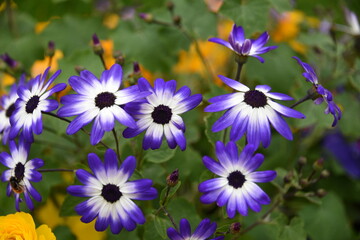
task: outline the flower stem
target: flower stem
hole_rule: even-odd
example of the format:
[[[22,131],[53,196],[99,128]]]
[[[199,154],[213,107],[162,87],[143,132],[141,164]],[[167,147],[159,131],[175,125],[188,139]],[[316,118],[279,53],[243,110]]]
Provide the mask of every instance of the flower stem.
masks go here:
[[[49,112],[41,112],[44,114],[54,117],[66,122],[71,123],[71,121],[65,118],[59,116],[53,113]],[[102,145],[106,148],[110,149],[110,147],[106,145],[106,144],[101,141],[98,143]],[[90,136],[91,134],[83,128],[79,129],[81,130],[85,133]]]
[[[118,158],[120,163],[122,163],[121,157],[120,154],[119,143],[118,139],[117,134],[114,128],[113,129],[112,131],[113,133],[116,145],[116,150]]]
[[[104,59],[103,54],[100,54],[98,55],[100,59],[105,70],[107,70],[106,64]]]
[[[74,172],[77,170],[67,169],[39,169],[36,171],[41,172]]]
[[[173,218],[167,210],[165,206],[162,206],[161,208],[164,212],[165,216],[167,216],[176,230],[177,232],[178,230],[178,228]]]
[[[280,204],[282,202],[281,199],[278,199],[273,205],[270,209],[268,209],[266,213],[258,220],[246,228],[242,231],[241,232],[240,234],[242,235],[246,233],[260,224],[263,223],[264,219],[272,213]]]
[[[290,108],[293,108],[302,103],[306,101],[311,99],[311,96],[310,95],[306,95],[306,96],[302,98],[292,105],[291,104]]]

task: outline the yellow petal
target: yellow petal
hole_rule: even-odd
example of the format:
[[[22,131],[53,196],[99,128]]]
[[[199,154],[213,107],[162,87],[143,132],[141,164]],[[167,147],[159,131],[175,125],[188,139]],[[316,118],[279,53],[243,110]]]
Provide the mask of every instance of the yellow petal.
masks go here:
[[[115,14],[114,13],[106,15],[103,21],[103,23],[107,28],[112,29],[116,28],[119,22],[120,18],[118,14]]]
[[[29,213],[19,212],[14,214],[10,214],[6,216],[1,216],[0,219],[0,232],[1,240],[10,239],[22,239],[37,240],[37,237],[35,229],[35,225],[32,217]]]
[[[38,240],[56,240],[56,238],[54,234],[53,235],[52,230],[46,225],[44,224],[40,226],[36,229],[37,237],[38,235]]]

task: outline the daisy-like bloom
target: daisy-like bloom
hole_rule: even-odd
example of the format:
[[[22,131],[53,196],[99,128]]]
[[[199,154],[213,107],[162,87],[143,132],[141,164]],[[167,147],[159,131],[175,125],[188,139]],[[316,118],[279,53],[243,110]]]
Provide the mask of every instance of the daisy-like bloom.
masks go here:
[[[277,46],[271,46],[263,47],[268,42],[270,35],[266,32],[262,33],[256,40],[250,39],[246,39],[243,28],[234,24],[232,30],[229,35],[228,42],[222,39],[218,38],[210,38],[208,41],[220,44],[230,49],[239,55],[244,57],[251,56],[257,58],[260,62],[264,63],[264,59],[257,55],[263,54],[277,48]]]
[[[310,89],[309,93],[314,101],[315,104],[320,104],[324,101],[327,105],[327,106],[324,112],[327,114],[331,113],[333,115],[334,119],[333,124],[332,122],[332,127],[334,127],[341,118],[342,114],[340,109],[335,103],[333,100],[333,97],[330,91],[326,89],[320,84],[319,84],[317,76],[314,70],[310,65],[306,63],[301,61],[298,57],[294,56],[293,58],[297,60],[298,64],[305,70],[305,72],[301,74],[305,77],[308,82],[312,83],[314,89]]]
[[[200,223],[192,235],[191,232],[191,228],[190,224],[186,218],[180,220],[180,232],[178,232],[173,228],[171,227],[167,229],[167,234],[170,240],[205,240],[209,239],[209,237],[215,233],[217,226],[216,222],[211,223],[210,219],[203,219]],[[212,239],[210,240],[223,240],[225,236],[220,236]]]
[[[91,144],[95,145],[99,143],[106,131],[110,131],[114,128],[115,120],[128,127],[137,128],[135,120],[120,106],[130,102],[141,99],[152,93],[139,91],[138,85],[119,90],[122,80],[122,69],[120,65],[114,64],[110,70],[105,70],[102,74],[100,80],[94,75],[90,71],[84,70],[80,72],[80,76],[73,76],[69,78],[69,85],[79,94],[73,94],[67,95],[61,98],[61,103],[65,105],[60,108],[57,114],[62,117],[78,116],[69,124],[66,130],[67,134],[71,135],[77,132],[84,126],[94,120],[91,132],[90,140]]]
[[[87,224],[97,218],[95,228],[98,231],[104,231],[110,225],[112,233],[117,234],[124,228],[129,231],[135,230],[137,224],[144,224],[145,218],[141,210],[132,200],[151,200],[157,197],[157,190],[152,187],[152,180],[148,179],[140,179],[132,181],[128,181],[135,169],[136,165],[136,159],[132,156],[127,157],[119,168],[116,154],[112,149],[108,149],[105,153],[105,159],[104,164],[96,154],[92,153],[88,154],[88,164],[94,175],[82,169],[76,170],[76,177],[86,186],[80,185],[69,186],[67,190],[70,194],[79,197],[88,197],[91,198],[79,204],[75,208],[76,212],[82,216],[81,221]]]
[[[305,118],[305,115],[295,110],[275,102],[271,99],[282,100],[293,100],[290,96],[280,93],[269,92],[271,87],[264,85],[255,86],[255,90],[251,90],[246,86],[232,79],[219,75],[220,79],[227,85],[238,92],[217,96],[207,100],[212,104],[203,109],[207,112],[216,112],[226,110],[225,114],[216,121],[212,127],[212,131],[217,132],[222,130],[232,125],[230,136],[230,141],[238,141],[246,132],[246,137],[248,142],[258,147],[261,141],[264,147],[268,147],[271,140],[270,124],[283,136],[288,140],[292,140],[292,132],[282,116],[297,118]]]
[[[4,145],[8,142],[9,138],[10,128],[11,128],[10,119],[15,109],[15,103],[18,98],[18,94],[17,93],[18,87],[24,84],[25,80],[25,75],[22,75],[19,82],[19,85],[16,84],[12,85],[12,86],[8,95],[5,95],[0,98],[0,133],[2,133],[2,141]]]
[[[141,91],[150,91],[152,94],[148,96],[143,101],[133,102],[126,105],[125,109],[137,119],[139,119],[137,128],[126,128],[122,135],[126,138],[130,138],[136,136],[146,130],[145,136],[143,140],[143,149],[157,149],[161,147],[163,134],[165,135],[169,147],[173,150],[178,144],[181,150],[185,150],[186,146],[186,139],[184,135],[185,129],[185,125],[182,118],[179,115],[192,109],[199,105],[202,100],[201,94],[196,94],[191,96],[191,90],[186,86],[181,87],[177,92],[176,89],[176,80],[171,80],[166,82],[162,79],[155,79],[154,89],[145,78],[139,78],[138,85]]]
[[[50,86],[61,71],[59,70],[52,75],[48,81],[46,81],[48,73],[50,68],[47,68],[42,76],[39,75],[18,88],[17,93],[19,97],[15,103],[15,109],[10,118],[11,128],[9,135],[10,139],[14,139],[22,129],[22,134],[27,142],[34,142],[33,133],[38,135],[42,133],[43,128],[42,119],[42,112],[50,112],[58,108],[58,102],[53,99],[46,99],[54,93],[61,91],[66,87],[66,83],[60,83],[51,88]]]
[[[21,137],[17,148],[15,141],[9,141],[10,155],[6,152],[2,152],[0,155],[0,162],[9,169],[4,171],[1,176],[1,180],[4,182],[8,182],[7,191],[7,195],[10,196],[12,192],[15,196],[15,202],[16,210],[20,211],[19,203],[23,200],[19,197],[23,193],[27,205],[30,210],[34,210],[34,205],[31,198],[35,199],[37,201],[41,201],[42,199],[41,195],[37,191],[31,184],[30,181],[34,182],[38,182],[42,180],[42,175],[36,170],[41,167],[42,167],[44,163],[42,159],[35,158],[29,161],[27,161],[29,151],[30,147],[30,143],[25,141]]]
[[[203,163],[209,170],[220,177],[208,180],[201,183],[198,188],[200,192],[204,193],[199,200],[206,204],[216,202],[219,207],[226,205],[227,214],[231,218],[235,217],[236,211],[242,215],[246,216],[249,208],[258,213],[261,209],[261,204],[269,204],[271,200],[265,192],[255,183],[258,182],[268,182],[273,180],[276,176],[276,172],[271,170],[254,172],[264,162],[264,156],[258,153],[253,155],[256,149],[254,145],[249,144],[244,147],[243,151],[239,155],[236,144],[230,141],[226,146],[221,142],[219,140],[216,144],[216,154],[219,161],[218,162],[207,156],[203,156]]]

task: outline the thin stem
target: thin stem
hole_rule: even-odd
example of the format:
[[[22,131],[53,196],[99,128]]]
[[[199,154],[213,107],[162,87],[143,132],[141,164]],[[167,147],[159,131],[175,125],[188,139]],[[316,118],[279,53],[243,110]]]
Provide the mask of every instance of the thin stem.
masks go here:
[[[165,207],[166,206],[162,206],[161,208],[164,212],[165,216],[167,216],[176,230],[177,232],[178,230],[178,228],[173,218],[169,213]]]
[[[74,172],[77,170],[65,169],[39,169],[36,171],[41,172]]]
[[[116,149],[118,160],[119,158],[120,163],[122,163],[121,157],[120,155],[119,142],[117,136],[117,134],[114,128],[112,129],[114,130],[112,130],[116,145]]]
[[[57,118],[66,122],[71,123],[71,121],[65,118],[59,116],[53,113],[49,112],[41,112],[44,114]],[[101,141],[97,144],[100,144],[106,148],[110,149],[110,147],[106,145],[106,144]],[[89,136],[91,135],[90,133],[83,128],[79,129],[81,130]]]
[[[297,102],[290,106],[290,108],[293,108],[302,103],[306,101],[311,99],[312,96],[308,94],[309,95],[307,95],[299,100]]]
[[[164,198],[162,201],[161,205],[164,206],[165,204],[170,191],[170,186],[167,186],[167,190]]]
[[[240,233],[242,235],[249,231],[258,225],[262,223],[264,219],[268,216],[280,205],[281,201],[280,199],[276,201],[273,206],[269,209],[268,210],[261,218],[246,228]]]
[[[104,59],[103,54],[99,54],[100,59],[105,70],[107,70],[106,64]]]
[[[6,9],[8,20],[8,26],[12,35],[16,37],[17,37],[17,31],[15,23],[14,14],[13,10],[11,8],[11,0],[6,0]]]
[[[238,64],[237,70],[236,77],[235,75],[235,80],[239,82],[240,80],[240,76],[242,68],[244,64],[245,63],[237,61],[237,66]]]
[[[49,56],[48,68],[49,67],[51,67],[52,63],[53,56]]]

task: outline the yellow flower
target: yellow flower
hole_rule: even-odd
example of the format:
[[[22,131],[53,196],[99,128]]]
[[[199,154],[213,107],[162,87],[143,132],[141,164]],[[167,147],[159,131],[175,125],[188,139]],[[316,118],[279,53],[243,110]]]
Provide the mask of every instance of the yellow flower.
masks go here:
[[[41,225],[39,228],[35,229],[35,224],[31,215],[27,213],[22,212],[18,212],[14,214],[8,214],[10,215],[0,217],[0,240],[7,240],[11,239],[16,240],[24,240],[22,239],[31,240],[55,240],[56,238],[49,227],[45,225]]]
[[[43,73],[47,67],[49,67],[50,56],[44,56],[46,57],[42,60],[36,60],[32,66],[31,71],[32,76],[36,76]],[[55,53],[51,60],[52,60],[51,65],[51,71],[56,71],[58,68],[58,60],[62,58],[63,58],[63,52],[60,50],[55,50]]]
[[[113,14],[109,14],[104,17],[103,23],[107,28],[111,29],[115,29],[118,25],[120,18],[118,14],[112,13]]]

